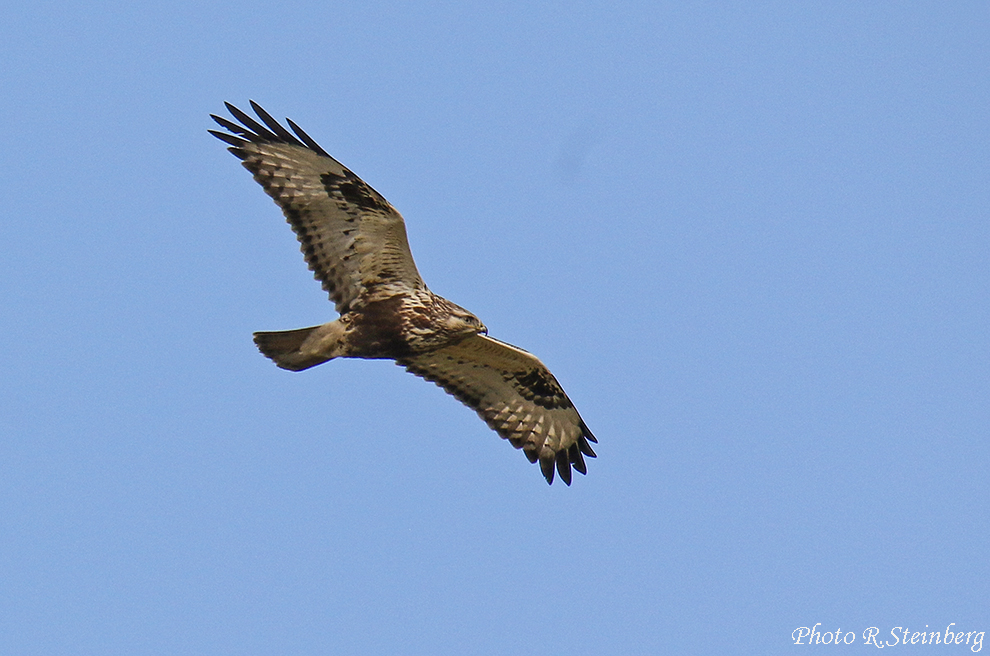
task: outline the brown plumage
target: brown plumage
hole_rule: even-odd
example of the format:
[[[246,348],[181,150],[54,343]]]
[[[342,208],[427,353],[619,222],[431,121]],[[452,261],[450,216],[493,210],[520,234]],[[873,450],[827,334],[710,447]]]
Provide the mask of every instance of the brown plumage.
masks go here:
[[[476,412],[490,427],[539,465],[548,483],[553,483],[555,470],[568,486],[571,481],[571,468],[586,474],[585,456],[596,457],[588,441],[597,442],[553,375],[536,357],[523,350],[487,336],[487,330],[475,315],[428,290],[413,262],[402,217],[382,196],[333,158],[289,119],[290,132],[251,100],[261,123],[227,102],[226,106],[238,123],[211,115],[226,132],[209,130],[226,144],[280,207],[297,236],[307,263],[342,315],[329,323],[296,330],[254,333],[255,342],[262,353],[284,369],[300,371],[337,357],[392,359],[412,373],[434,382]]]

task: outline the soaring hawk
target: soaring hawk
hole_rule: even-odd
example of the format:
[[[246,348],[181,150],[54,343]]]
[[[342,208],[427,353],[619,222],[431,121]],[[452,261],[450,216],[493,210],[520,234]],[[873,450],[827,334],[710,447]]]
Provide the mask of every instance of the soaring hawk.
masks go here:
[[[402,216],[377,192],[331,156],[289,119],[290,132],[251,100],[251,106],[264,125],[228,102],[226,107],[239,124],[219,116],[210,115],[226,132],[211,130],[243,164],[280,207],[298,239],[307,264],[335,304],[340,318],[322,325],[287,331],[254,333],[254,340],[261,352],[281,368],[299,372],[337,357],[392,359],[412,373],[436,384],[476,412],[490,427],[539,465],[548,483],[553,483],[555,470],[568,486],[571,482],[571,468],[586,474],[584,456],[596,457],[589,443],[597,441],[555,378],[539,359],[524,350],[487,336],[487,329],[475,315],[430,291],[420,277],[411,255]]]

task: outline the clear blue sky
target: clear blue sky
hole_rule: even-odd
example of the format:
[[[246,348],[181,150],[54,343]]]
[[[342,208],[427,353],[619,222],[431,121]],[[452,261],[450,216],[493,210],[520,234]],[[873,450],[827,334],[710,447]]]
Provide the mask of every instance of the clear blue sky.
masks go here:
[[[857,634],[842,653],[865,653],[864,630],[990,630],[990,444],[990,5],[981,2],[809,3],[114,3],[12,4],[0,25],[1,118],[0,327],[0,653],[21,655],[266,654],[793,654],[792,632],[803,625]],[[454,399],[387,362],[337,361],[297,375],[279,370],[255,351],[250,333],[312,325],[335,317],[275,205],[207,129],[225,99],[244,106],[249,98],[296,122],[403,212],[418,267],[432,289],[480,315],[494,336],[535,352],[550,366],[598,437],[598,457],[570,488],[554,485]]]

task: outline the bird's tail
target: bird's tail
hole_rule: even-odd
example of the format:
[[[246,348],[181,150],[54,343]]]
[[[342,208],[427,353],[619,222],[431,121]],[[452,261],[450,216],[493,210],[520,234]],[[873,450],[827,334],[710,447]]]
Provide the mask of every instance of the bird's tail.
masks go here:
[[[268,332],[254,332],[254,341],[260,351],[280,368],[295,371],[301,371],[325,362],[333,358],[312,348],[306,348],[306,342],[313,332],[322,326],[314,326],[295,330]]]

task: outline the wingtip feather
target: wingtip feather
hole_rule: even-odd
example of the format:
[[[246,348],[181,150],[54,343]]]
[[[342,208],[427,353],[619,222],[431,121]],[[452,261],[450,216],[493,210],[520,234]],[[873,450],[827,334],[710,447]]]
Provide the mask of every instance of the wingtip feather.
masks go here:
[[[554,478],[555,470],[554,466],[555,464],[555,460],[551,453],[551,457],[547,458],[540,458],[539,462],[543,474],[548,484],[552,485]]]
[[[571,484],[571,465],[568,450],[562,449],[556,453],[555,459],[556,463],[556,468],[561,480],[569,487]]]
[[[240,148],[250,142],[240,137],[230,134],[211,129],[207,132],[215,137],[234,147]]]
[[[245,112],[228,102],[224,103],[230,113],[245,127],[252,131],[258,137],[264,140],[271,141],[278,141],[277,135],[259,123]]]
[[[236,146],[241,146],[249,142],[264,143],[283,143],[310,149],[323,157],[331,157],[320,145],[290,119],[286,120],[292,131],[287,129],[275,119],[254,100],[249,100],[250,105],[262,122],[260,123],[245,112],[226,100],[224,104],[230,113],[240,124],[218,115],[210,114],[213,120],[232,135],[210,131],[216,137]],[[243,139],[237,143],[230,140],[238,137]]]
[[[583,436],[579,438],[577,443],[580,450],[583,454],[593,458],[597,458],[597,454],[595,453],[585,437]]]
[[[583,475],[587,475],[587,467],[577,443],[575,443],[569,448],[568,452],[573,468]]]
[[[251,107],[269,129],[282,141],[295,145],[304,146],[299,140],[276,120],[257,103],[253,100],[249,100]]]
[[[319,144],[295,123],[290,118],[285,120],[292,130],[307,147],[321,155],[328,157],[330,156]]]

